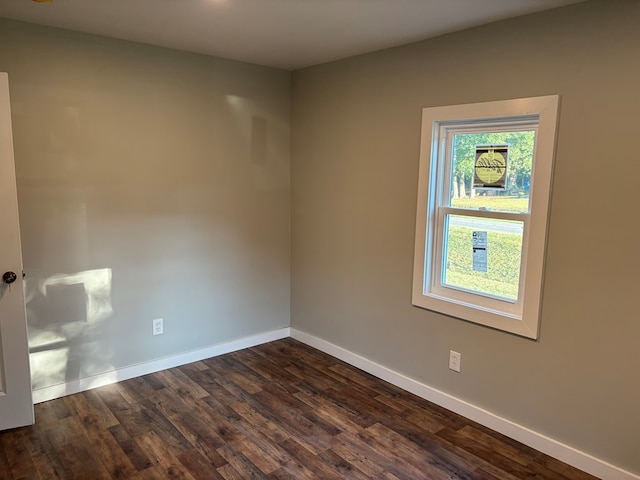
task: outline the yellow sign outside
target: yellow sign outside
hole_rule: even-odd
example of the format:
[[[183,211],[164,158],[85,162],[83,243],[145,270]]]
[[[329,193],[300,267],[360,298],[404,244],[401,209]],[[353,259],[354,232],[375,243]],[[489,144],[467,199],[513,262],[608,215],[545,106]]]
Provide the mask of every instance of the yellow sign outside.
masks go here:
[[[476,158],[474,168],[474,188],[481,188],[504,189],[506,188],[508,146],[478,146],[476,149]]]

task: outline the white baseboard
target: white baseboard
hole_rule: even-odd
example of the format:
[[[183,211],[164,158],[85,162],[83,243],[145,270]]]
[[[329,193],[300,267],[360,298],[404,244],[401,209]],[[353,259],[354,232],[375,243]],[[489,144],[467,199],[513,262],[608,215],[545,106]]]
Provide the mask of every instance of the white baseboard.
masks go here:
[[[640,476],[622,469],[558,441],[513,422],[472,404],[410,378],[329,342],[301,331],[290,328],[291,337],[317,349],[329,354],[343,361],[405,390],[494,430],[548,455],[604,480],[640,480]]]
[[[33,390],[33,403],[35,404],[125,380],[194,362],[288,337],[291,335],[289,327],[263,333],[208,347],[131,366],[89,377],[65,383]]]

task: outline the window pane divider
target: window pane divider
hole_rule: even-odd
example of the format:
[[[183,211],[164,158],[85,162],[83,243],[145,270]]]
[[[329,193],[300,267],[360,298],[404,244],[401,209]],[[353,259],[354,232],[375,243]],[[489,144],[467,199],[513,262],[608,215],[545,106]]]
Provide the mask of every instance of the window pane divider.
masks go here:
[[[520,213],[516,212],[508,212],[488,210],[483,210],[442,206],[438,208],[439,214],[444,216],[449,215],[469,216],[501,220],[521,221],[525,222],[529,219],[529,214],[524,212]]]

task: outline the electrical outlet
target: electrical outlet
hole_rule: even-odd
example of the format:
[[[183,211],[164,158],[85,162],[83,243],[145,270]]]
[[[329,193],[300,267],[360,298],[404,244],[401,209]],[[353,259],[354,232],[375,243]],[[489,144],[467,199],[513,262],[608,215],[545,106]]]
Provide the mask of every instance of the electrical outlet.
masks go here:
[[[452,350],[450,350],[449,367],[449,369],[454,370],[452,371],[460,372],[461,364],[461,354]]]
[[[163,320],[164,319],[160,318],[158,319],[154,319],[152,322],[153,327],[152,331],[153,335],[159,335],[163,334]]]

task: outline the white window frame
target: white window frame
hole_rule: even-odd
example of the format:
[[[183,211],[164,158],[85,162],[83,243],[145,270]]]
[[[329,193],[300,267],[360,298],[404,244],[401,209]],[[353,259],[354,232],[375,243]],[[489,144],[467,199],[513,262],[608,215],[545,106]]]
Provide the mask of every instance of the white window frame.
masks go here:
[[[413,305],[533,339],[538,338],[548,218],[558,113],[559,95],[480,103],[423,108],[417,208],[412,301]],[[458,208],[442,206],[443,191],[449,188],[445,183],[450,176],[446,175],[451,159],[446,139],[459,132],[462,125],[471,124],[491,130],[519,129],[536,130],[528,213],[515,214],[491,212],[485,215],[481,210],[471,210],[472,215],[524,221],[521,264],[518,298],[515,302],[448,287],[442,284],[442,230],[446,214],[455,214]],[[537,122],[537,127],[531,125],[532,120]],[[464,210],[465,215],[469,215],[469,210]]]

